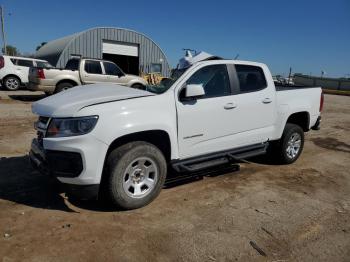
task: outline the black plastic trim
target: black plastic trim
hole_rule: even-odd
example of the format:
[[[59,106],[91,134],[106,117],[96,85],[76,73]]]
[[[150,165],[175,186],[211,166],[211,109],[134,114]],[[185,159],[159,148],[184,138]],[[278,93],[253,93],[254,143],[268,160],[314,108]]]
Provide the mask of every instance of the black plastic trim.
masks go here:
[[[182,160],[175,160],[171,161],[171,166],[178,172],[192,172],[206,169],[210,167],[231,163],[247,158],[263,154],[265,154],[268,146],[268,142],[262,143],[223,151],[207,154]]]
[[[83,162],[80,153],[75,152],[71,152],[51,150],[46,150],[38,143],[37,139],[33,139],[31,147],[31,151],[29,152],[29,156],[32,166],[39,171],[39,172],[57,177],[62,177],[73,178],[79,176],[83,170]]]

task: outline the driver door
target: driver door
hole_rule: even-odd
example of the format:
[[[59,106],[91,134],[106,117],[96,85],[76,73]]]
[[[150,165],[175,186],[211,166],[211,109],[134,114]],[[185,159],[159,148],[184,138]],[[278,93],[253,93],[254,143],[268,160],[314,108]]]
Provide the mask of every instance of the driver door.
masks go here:
[[[107,77],[107,82],[114,83],[121,85],[125,85],[126,83],[126,78],[124,74],[120,68],[115,64],[111,62],[103,62],[104,70],[105,68],[105,73]]]
[[[231,125],[226,124],[232,121],[231,110],[235,107],[232,101],[232,91],[228,72],[226,64],[217,64],[215,65],[208,65],[200,68],[187,79],[184,87],[180,90],[179,97],[177,101],[178,123],[178,133],[179,151],[180,159],[201,155],[208,153],[224,150],[232,146],[225,137],[232,135]],[[205,93],[203,97],[191,100],[184,99],[185,87],[187,84],[199,84],[203,86]]]

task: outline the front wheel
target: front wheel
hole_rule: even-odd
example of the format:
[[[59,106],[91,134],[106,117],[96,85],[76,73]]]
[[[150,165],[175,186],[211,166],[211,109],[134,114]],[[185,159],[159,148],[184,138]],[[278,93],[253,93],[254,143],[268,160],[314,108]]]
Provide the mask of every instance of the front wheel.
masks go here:
[[[275,147],[276,155],[278,159],[281,164],[290,164],[296,161],[299,157],[303,149],[304,143],[304,133],[303,129],[299,126],[295,124],[287,123],[283,132],[281,139]]]
[[[148,204],[158,196],[166,178],[167,168],[166,161],[161,151],[155,146],[149,143],[143,142],[130,142],[112,151],[108,157],[106,165],[106,170],[107,194],[114,204],[119,207],[127,210],[139,208]]]

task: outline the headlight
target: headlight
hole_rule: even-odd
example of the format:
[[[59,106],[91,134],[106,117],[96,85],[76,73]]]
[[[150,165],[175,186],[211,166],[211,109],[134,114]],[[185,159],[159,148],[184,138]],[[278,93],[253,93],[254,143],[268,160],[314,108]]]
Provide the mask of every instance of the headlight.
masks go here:
[[[96,124],[98,119],[98,116],[88,116],[88,117],[66,118],[53,118],[50,122],[46,135],[46,137],[61,137],[76,136],[86,134],[92,131]]]

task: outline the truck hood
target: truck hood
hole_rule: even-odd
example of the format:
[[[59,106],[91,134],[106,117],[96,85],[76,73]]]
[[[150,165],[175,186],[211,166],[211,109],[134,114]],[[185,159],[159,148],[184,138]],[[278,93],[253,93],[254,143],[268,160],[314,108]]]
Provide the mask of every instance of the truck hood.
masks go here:
[[[90,84],[92,85],[78,86],[38,101],[32,104],[32,112],[40,116],[55,117],[71,117],[82,108],[95,104],[110,102],[134,98],[149,96],[155,95],[156,94],[141,90],[113,84]]]

